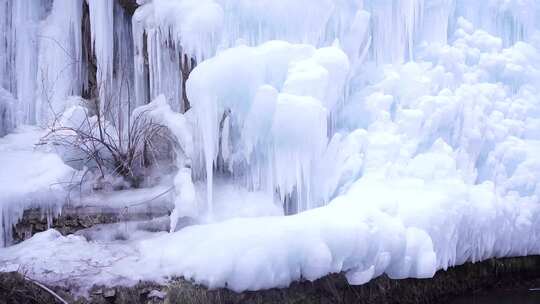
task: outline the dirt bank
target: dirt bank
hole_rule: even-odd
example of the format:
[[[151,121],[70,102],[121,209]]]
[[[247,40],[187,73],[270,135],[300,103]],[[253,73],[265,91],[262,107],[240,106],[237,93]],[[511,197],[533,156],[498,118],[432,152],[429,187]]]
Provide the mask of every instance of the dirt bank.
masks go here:
[[[439,272],[431,279],[416,279],[392,280],[384,276],[378,278],[362,286],[350,286],[342,274],[331,275],[313,282],[299,282],[292,284],[289,288],[275,289],[253,292],[235,293],[225,289],[211,290],[198,286],[179,278],[171,280],[168,285],[159,285],[149,282],[142,282],[132,287],[95,286],[91,291],[89,297],[75,299],[68,290],[52,286],[48,286],[69,303],[92,304],[180,303],[191,304],[213,303],[234,304],[246,303],[277,304],[288,303],[305,304],[348,303],[384,304],[397,303],[403,304],[414,303],[443,303],[461,294],[496,288],[540,287],[540,255],[515,258],[493,259],[474,264],[470,263]],[[0,304],[9,303],[62,303],[42,288],[17,273],[2,273],[0,277]]]

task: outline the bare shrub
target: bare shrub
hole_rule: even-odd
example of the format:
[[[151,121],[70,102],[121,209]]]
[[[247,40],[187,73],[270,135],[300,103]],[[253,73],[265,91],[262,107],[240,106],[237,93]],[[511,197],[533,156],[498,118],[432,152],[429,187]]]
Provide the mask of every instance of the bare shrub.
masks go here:
[[[156,152],[154,148],[156,143],[173,141],[167,128],[154,122],[147,116],[145,111],[138,112],[134,118],[127,114],[127,123],[120,122],[112,123],[105,118],[105,110],[95,101],[91,101],[85,106],[74,106],[69,114],[63,114],[55,119],[48,132],[41,140],[45,143],[49,143],[64,150],[69,157],[66,162],[72,166],[86,169],[82,179],[90,173],[104,180],[107,176],[120,177],[127,183],[128,187],[140,187],[146,173],[144,169],[152,163]],[[119,120],[125,115],[119,114],[115,117]],[[75,118],[68,116],[72,114]]]

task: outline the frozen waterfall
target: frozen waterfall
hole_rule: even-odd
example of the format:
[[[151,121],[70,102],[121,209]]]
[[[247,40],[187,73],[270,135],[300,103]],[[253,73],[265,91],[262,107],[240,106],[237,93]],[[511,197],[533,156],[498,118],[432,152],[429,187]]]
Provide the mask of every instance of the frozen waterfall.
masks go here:
[[[63,236],[52,229],[10,248],[0,249],[0,269],[30,264],[30,274],[51,283],[70,274],[89,284],[117,278],[139,280],[181,276],[212,287],[226,287],[238,291],[280,287],[301,279],[314,280],[330,273],[345,272],[350,283],[362,284],[384,273],[393,278],[430,277],[439,269],[494,257],[540,254],[540,0],[43,0],[0,0],[0,245],[10,244],[12,227],[27,208],[40,207],[49,224],[66,201],[74,179],[81,198],[96,196],[103,205],[113,201],[127,208],[125,201],[146,191],[145,199],[161,189],[169,233],[142,231],[112,245],[106,232],[95,232],[97,239],[90,242],[82,236]],[[46,263],[48,258],[76,253],[78,259],[62,265]],[[103,263],[108,275],[100,276],[84,267]],[[59,141],[45,141],[53,133]]]

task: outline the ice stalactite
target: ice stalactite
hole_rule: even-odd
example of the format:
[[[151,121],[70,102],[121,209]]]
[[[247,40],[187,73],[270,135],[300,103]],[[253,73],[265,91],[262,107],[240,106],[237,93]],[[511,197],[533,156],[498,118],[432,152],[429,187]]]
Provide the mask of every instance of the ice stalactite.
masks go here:
[[[89,20],[91,36],[91,49],[95,58],[96,73],[95,78],[97,95],[92,98],[98,98],[100,109],[111,122],[122,130],[130,111],[134,108],[134,101],[135,91],[133,77],[134,70],[133,63],[133,38],[131,24],[131,16],[114,0],[107,0],[103,1],[87,1],[89,10]]]
[[[37,75],[36,82],[37,89],[36,104],[36,123],[44,125],[64,111],[67,97],[73,95],[81,95],[84,69],[82,58],[82,35],[81,31],[82,9],[82,0],[55,0],[52,5],[51,11],[43,22],[44,25],[39,34]]]
[[[353,58],[359,58],[366,43],[363,38],[369,18],[358,3],[333,3],[327,0],[309,1],[294,1],[262,2],[218,0],[196,1],[185,0],[177,1],[168,1],[156,0],[138,8],[133,17],[133,29],[135,45],[135,78],[137,90],[137,104],[141,105],[161,94],[165,94],[174,109],[185,110],[187,103],[186,96],[182,96],[185,90],[186,71],[191,71],[195,64],[213,56],[220,50],[240,44],[255,46],[270,40],[279,39],[299,43],[308,43],[318,46],[329,46],[337,39],[344,42],[344,50]],[[285,21],[280,17],[288,14],[295,16]],[[349,25],[351,20],[356,20],[353,26]],[[305,10],[305,6],[310,6],[310,10]]]
[[[424,11],[424,0],[381,1],[374,0],[366,2],[367,11],[371,12],[372,26],[372,57],[377,63],[390,62],[401,62],[413,59],[413,54],[414,44],[418,34],[418,29],[421,24]]]
[[[14,92],[14,88],[15,84],[14,79],[14,51],[12,29],[12,20],[13,16],[12,11],[13,2],[10,0],[0,0],[0,69],[3,73],[0,73],[0,86],[10,92]]]
[[[480,1],[455,0],[456,6],[455,17],[463,17],[472,22],[475,27],[486,31],[501,38],[505,47],[512,45],[518,41],[527,41],[532,38],[538,28],[538,21],[540,17],[540,12],[537,7],[537,1],[533,0],[512,0],[504,1],[500,0]]]
[[[0,87],[0,137],[4,136],[12,131],[15,127],[15,113],[14,109],[16,104],[16,101],[10,93],[6,90]]]
[[[80,51],[82,46],[80,29],[81,11],[81,0],[71,1],[30,1],[24,0],[20,1],[4,0],[0,4],[2,8],[0,26],[2,42],[0,48],[0,65],[3,71],[0,80],[1,85],[16,98],[15,115],[17,124],[46,124],[54,113],[62,110],[62,105],[68,95],[79,94],[83,82],[81,75],[83,67],[81,61]]]
[[[128,124],[124,121],[135,107],[134,67],[133,65],[134,51],[134,46],[131,21],[131,16],[115,0],[114,9],[114,37],[113,35],[114,42],[112,46],[113,60],[113,87],[111,88],[114,105],[111,109],[111,115],[117,118],[118,123],[126,125]]]
[[[133,29],[135,45],[135,75],[137,104],[143,104],[163,92],[173,107],[182,111],[182,106],[177,106],[186,97],[179,96],[184,89],[185,71],[193,68],[194,59],[200,62],[215,55],[218,51],[237,44],[257,45],[273,39],[283,39],[300,43],[304,42],[322,46],[333,44],[337,40],[343,40],[345,52],[352,58],[365,58],[365,49],[369,44],[368,38],[369,14],[362,10],[359,4],[334,3],[324,0],[314,3],[302,1],[288,2],[282,1],[278,4],[264,3],[251,3],[243,1],[206,1],[202,2],[184,1],[171,2],[158,0],[138,8],[133,19]],[[206,178],[208,191],[207,200],[212,201],[212,187],[215,164],[230,144],[232,151],[224,160],[227,166],[247,166],[252,173],[245,184],[252,189],[266,188],[272,194],[271,186],[275,181],[268,174],[276,163],[266,155],[250,155],[247,159],[251,164],[238,164],[234,137],[242,126],[235,115],[245,115],[233,111],[231,117],[221,117],[225,110],[199,109],[214,102],[212,96],[203,96],[201,100],[191,101],[192,96],[187,94],[189,101],[196,104],[195,112],[210,110],[203,115],[210,115],[213,126],[206,128],[197,139],[203,148],[204,154],[194,155],[195,168],[193,173],[196,178]],[[319,130],[326,135],[329,113],[335,109],[334,104],[343,104],[343,87],[347,77],[342,71],[326,70],[319,66],[318,74],[322,69],[321,79],[308,80],[291,78],[287,85],[294,91],[295,82],[325,81],[329,78],[336,77],[337,86],[329,85],[317,88],[317,102],[299,101],[299,97],[290,99],[301,108],[316,109],[308,105],[323,103],[320,109],[325,115],[314,114],[312,118],[318,121],[324,116],[324,129]],[[284,197],[295,188],[291,180],[298,180],[311,173],[307,171],[310,160],[304,160],[295,171],[273,176],[279,177]],[[286,73],[280,78],[272,79],[270,84],[280,89],[286,79]],[[224,138],[220,147],[215,134],[229,131],[230,139]],[[282,156],[276,164],[282,164],[287,159],[300,157],[300,151],[289,151],[297,156]],[[304,191],[310,185],[299,186],[299,197],[307,201],[309,197]],[[303,69],[311,67],[309,62],[298,66],[299,74],[304,73]],[[296,16],[283,23],[282,15],[291,13]],[[307,92],[293,92],[292,95],[304,96]],[[234,174],[243,175],[242,169],[237,168]],[[219,129],[223,118],[226,129]],[[290,31],[299,26],[305,31]],[[324,67],[324,55],[321,51],[321,63]],[[305,10],[307,4],[314,9]],[[348,24],[355,19],[354,27]],[[284,94],[279,100],[286,101]],[[230,71],[237,69],[231,65]],[[276,126],[276,134],[280,132]],[[280,168],[289,168],[284,165]]]
[[[349,62],[346,55],[338,46],[316,49],[309,45],[293,44],[273,40],[258,47],[241,46],[227,50],[204,62],[195,69],[188,80],[188,96],[193,105],[200,144],[198,148],[202,162],[194,164],[194,171],[202,171],[206,173],[208,209],[212,208],[212,190],[214,173],[218,159],[223,159],[226,170],[235,175],[249,188],[266,190],[271,195],[277,190],[283,199],[294,194],[299,205],[294,208],[299,211],[310,209],[321,203],[312,182],[314,164],[326,147],[327,137],[328,113],[335,105],[345,84],[346,76],[349,70]],[[235,71],[233,78],[229,74],[231,70]]]
[[[164,94],[174,110],[184,112],[190,107],[185,92],[185,82],[189,74],[195,65],[195,58],[191,55],[185,53],[183,46],[175,39],[169,31],[154,26],[154,6],[148,5],[138,9],[134,15],[132,20],[135,60],[135,96],[137,105],[144,105],[158,96]]]
[[[38,56],[39,34],[39,23],[42,19],[45,13],[47,1],[41,1],[23,0],[21,1],[12,1],[12,24],[11,33],[6,33],[6,35],[12,35],[14,49],[13,53],[15,57],[15,76],[16,84],[15,95],[17,99],[17,123],[36,124],[36,106],[35,102],[36,94],[36,80],[38,61]]]
[[[186,117],[195,117],[202,130],[195,135],[192,176],[198,180],[207,179],[207,200],[211,203],[214,175],[223,174],[250,189],[265,189],[271,196],[278,192],[283,200],[299,200],[298,210],[308,209],[331,199],[338,182],[334,179],[325,190],[313,188],[314,179],[321,183],[320,172],[329,173],[338,180],[342,173],[314,162],[332,157],[330,150],[337,150],[338,143],[353,146],[345,132],[350,131],[347,119],[336,122],[344,107],[365,92],[357,90],[372,81],[372,71],[386,64],[398,65],[426,56],[425,44],[447,46],[449,38],[468,43],[473,40],[491,45],[493,53],[520,40],[533,40],[538,26],[538,6],[534,0],[491,0],[484,3],[461,0],[362,0],[258,0],[165,0],[143,1],[132,17],[116,0],[59,0],[29,1],[0,0],[2,42],[0,46],[0,65],[7,72],[0,75],[0,84],[14,96],[15,119],[18,123],[46,124],[54,113],[61,112],[69,95],[86,95],[91,81],[90,65],[95,64],[95,91],[84,98],[97,99],[108,117],[114,124],[123,124],[133,107],[145,105],[163,94],[172,110],[183,113],[194,105]],[[379,103],[389,107],[387,115],[393,120],[398,113],[391,109],[401,102],[385,91],[368,97],[367,108]],[[519,89],[519,77],[509,77],[518,72],[505,70],[506,74],[490,71],[514,90]],[[370,109],[363,109],[354,118],[367,128],[373,117],[367,117]],[[195,73],[187,86],[187,78],[197,64],[203,65]],[[228,72],[213,71],[209,64],[221,66]],[[398,98],[408,99],[415,94],[412,89]],[[457,30],[467,34],[462,38],[450,37]],[[444,65],[445,70],[455,72],[460,66]],[[461,15],[472,21],[470,26],[458,20]],[[467,32],[473,27],[485,30],[474,34]],[[484,59],[500,60],[486,53]],[[441,87],[453,85],[447,78]],[[352,170],[351,176],[360,176],[359,170]],[[487,36],[486,32],[496,34],[500,39]],[[224,64],[222,58],[230,58],[232,63]],[[302,132],[310,134],[309,140],[301,136]],[[296,120],[294,113],[306,114]],[[512,57],[507,50],[501,57]],[[229,84],[227,90],[217,84]]]
[[[100,106],[103,111],[108,107],[105,100],[110,101],[111,96],[109,96],[113,83],[113,57],[114,35],[114,0],[105,0],[101,1],[88,1],[91,30],[91,37],[92,49],[96,58],[97,73],[96,78],[99,94]]]
[[[422,43],[426,42],[431,43],[435,43],[446,44],[448,41],[450,23],[455,10],[455,0],[432,0],[424,2],[424,10],[422,24],[420,31],[420,38],[418,42]]]

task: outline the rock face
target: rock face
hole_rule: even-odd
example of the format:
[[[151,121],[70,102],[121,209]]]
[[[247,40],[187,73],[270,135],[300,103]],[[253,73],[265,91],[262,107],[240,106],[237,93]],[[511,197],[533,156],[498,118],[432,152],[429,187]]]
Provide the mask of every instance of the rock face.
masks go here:
[[[181,279],[175,279],[169,284],[164,286],[149,282],[142,282],[132,287],[95,286],[90,292],[87,298],[74,298],[66,289],[50,287],[59,295],[69,303],[90,304],[144,304],[162,303],[167,304],[181,303],[186,304],[225,303],[229,304],[258,303],[280,304],[345,303],[384,304],[444,303],[456,296],[479,291],[503,288],[538,287],[540,283],[540,256],[515,258],[493,259],[474,264],[470,263],[437,273],[433,279],[416,279],[392,280],[383,276],[360,286],[350,286],[341,274],[332,275],[313,282],[297,282],[286,288],[252,292],[236,293],[224,289],[210,290]],[[17,273],[2,273],[0,277],[0,303],[57,303],[37,286],[25,280]]]
[[[21,219],[13,228],[13,242],[17,243],[27,239],[37,233],[42,232],[50,228],[54,228],[64,235],[72,234],[80,230],[86,229],[101,224],[109,224],[127,221],[145,221],[164,216],[168,216],[170,212],[170,208],[165,205],[158,205],[149,207],[129,209],[123,208],[115,208],[103,206],[99,207],[93,206],[82,207],[68,206],[64,206],[60,215],[52,217],[52,222],[48,223],[47,216],[44,216],[42,210],[34,208],[25,210]]]
[[[32,304],[53,303],[57,303],[53,295],[52,295],[37,285],[25,279],[21,274],[14,272],[10,273],[0,273],[0,304]]]
[[[118,0],[119,4],[131,15],[133,15],[134,12],[139,5],[138,5],[136,0]]]
[[[474,264],[470,263],[452,268],[447,271],[438,271],[434,278],[421,280],[417,279],[393,280],[385,276],[380,277],[364,285],[356,286],[349,285],[343,275],[339,274],[332,275],[313,282],[301,282],[292,284],[289,288],[277,289],[255,292],[247,292],[239,294],[226,290],[217,290],[209,291],[205,288],[194,286],[190,283],[185,281],[179,281],[168,287],[168,293],[165,303],[191,303],[195,304],[212,303],[225,303],[238,304],[243,303],[302,304],[321,303],[319,304],[342,303],[390,304],[442,303],[455,296],[474,291],[491,289],[499,286],[509,288],[524,286],[534,287],[540,283],[540,255],[531,257],[498,259],[493,259]]]

